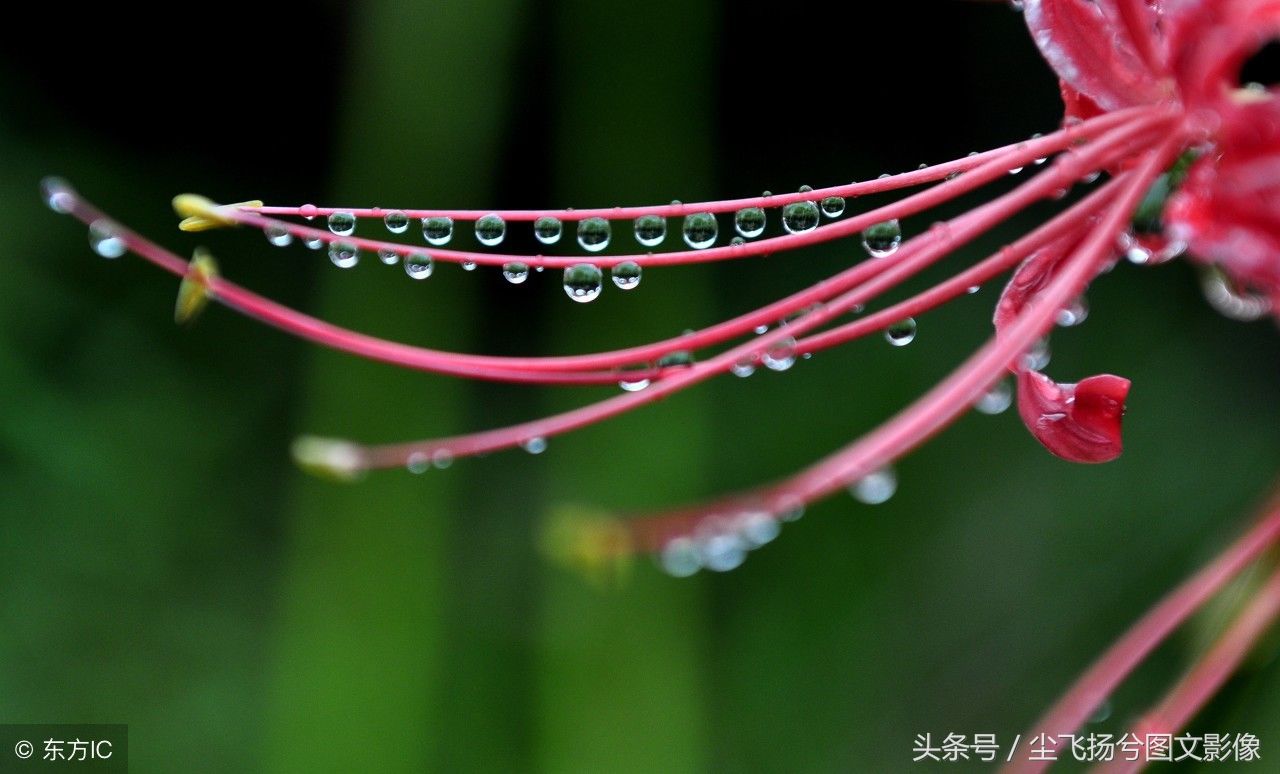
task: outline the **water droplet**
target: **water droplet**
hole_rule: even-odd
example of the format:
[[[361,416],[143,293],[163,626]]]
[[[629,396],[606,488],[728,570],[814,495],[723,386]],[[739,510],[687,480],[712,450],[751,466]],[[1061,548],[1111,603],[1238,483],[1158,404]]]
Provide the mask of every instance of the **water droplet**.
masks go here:
[[[631,380],[623,380],[619,382],[619,387],[626,392],[638,392],[643,390],[649,386],[651,381],[646,378]]]
[[[324,238],[317,236],[308,236],[303,238],[303,245],[307,248],[313,250],[318,250],[325,246],[326,242]]]
[[[1210,267],[1204,271],[1201,277],[1201,286],[1205,299],[1213,309],[1229,319],[1244,322],[1253,322],[1271,313],[1272,303],[1266,296],[1242,289],[1218,267]]]
[[[614,266],[611,271],[611,276],[614,284],[619,288],[625,290],[635,289],[641,283],[642,269],[640,265],[633,261],[625,261]]]
[[[1048,156],[1035,159],[1034,164],[1038,166],[1044,164],[1048,160]],[[1044,136],[1040,133],[1035,133],[1029,138],[1033,141],[1041,139]]]
[[[754,374],[756,370],[756,359],[751,356],[747,356],[734,363],[731,367],[732,374],[741,378],[745,378]]]
[[[421,220],[423,236],[430,245],[441,246],[449,243],[453,235],[454,223],[452,218],[440,216],[425,217]]]
[[[762,324],[755,327],[753,332],[757,335],[762,335],[768,332],[770,326]]]
[[[846,207],[846,201],[843,197],[837,196],[830,196],[823,199],[821,203],[821,209],[824,215],[831,219],[838,218],[843,215]]]
[[[398,210],[394,210],[387,213],[384,217],[384,225],[391,233],[398,234],[406,232],[410,223],[409,217],[404,213]]]
[[[896,218],[872,226],[862,232],[862,240],[864,248],[872,257],[879,258],[890,256],[898,250],[902,240],[902,232],[900,224]]]
[[[290,245],[293,240],[293,236],[285,227],[278,225],[269,225],[264,228],[264,233],[269,243],[274,246],[283,247]]]
[[[791,234],[803,233],[811,231],[817,227],[820,220],[818,206],[812,202],[806,201],[792,203],[783,207],[782,218],[784,229]]]
[[[695,249],[705,249],[711,247],[715,242],[718,235],[718,224],[715,216],[710,213],[695,213],[685,217],[682,228],[683,236],[685,243]]]
[[[329,244],[329,256],[332,263],[339,268],[348,269],[356,266],[359,260],[359,253],[358,249],[355,245],[348,242],[339,241]]]
[[[702,555],[697,544],[692,539],[685,537],[670,540],[663,548],[658,558],[659,563],[663,571],[676,578],[682,578],[689,577],[697,573],[702,567]]]
[[[1047,338],[1040,338],[1023,357],[1023,363],[1026,368],[1033,370],[1042,370],[1049,365],[1051,358],[1051,352]]]
[[[873,505],[883,504],[893,497],[897,489],[897,480],[896,475],[892,468],[887,467],[868,475],[851,485],[849,491],[853,497],[864,504]]]
[[[805,510],[805,506],[803,501],[793,496],[787,496],[783,501],[779,502],[776,508],[777,515],[780,520],[786,522],[793,522],[798,520],[803,517]]]
[[[735,532],[722,531],[712,533],[703,538],[699,546],[701,562],[708,569],[718,572],[726,572],[739,567],[746,558],[746,549],[740,536]]]
[[[520,445],[523,450],[533,455],[537,455],[543,453],[547,447],[547,441],[544,437],[536,436],[523,441]]]
[[[810,193],[814,190],[812,186],[808,185],[801,185],[798,189],[798,193]]]
[[[660,368],[665,368],[686,367],[691,366],[696,362],[693,355],[690,351],[680,350],[668,354],[660,358],[655,365]]]
[[[406,467],[409,472],[413,474],[418,475],[425,473],[430,467],[430,461],[427,455],[421,452],[413,452],[408,457],[406,461]]]
[[[93,222],[88,229],[88,237],[91,249],[103,258],[113,259],[118,258],[126,252],[126,245],[123,239],[119,236],[118,227],[104,218]]]
[[[767,217],[764,209],[757,207],[740,209],[735,215],[735,229],[743,238],[755,238],[764,233],[767,223]]]
[[[563,286],[566,293],[572,300],[582,303],[593,301],[600,295],[602,288],[602,273],[598,266],[591,264],[575,264],[565,269],[563,276]]]
[[[1099,724],[1107,721],[1113,713],[1113,706],[1112,702],[1109,698],[1103,700],[1093,711],[1087,721],[1089,724]]]
[[[340,236],[346,236],[350,235],[354,232],[357,221],[356,217],[351,212],[334,212],[328,216],[327,221],[328,227],[331,232]]]
[[[1001,380],[994,385],[975,402],[975,409],[981,413],[988,415],[999,415],[1011,407],[1013,394],[1010,384],[1005,380]]]
[[[766,367],[772,371],[781,372],[789,369],[796,363],[796,342],[794,338],[786,338],[768,349],[762,356],[761,360]]]
[[[650,214],[638,217],[634,222],[634,235],[638,243],[646,247],[653,247],[659,245],[665,240],[667,228],[666,218]]]
[[[314,220],[318,213],[318,208],[313,204],[304,204],[299,209],[299,215],[309,221]]]
[[[1079,325],[1086,321],[1089,313],[1089,309],[1087,299],[1082,296],[1060,311],[1057,316],[1056,321],[1059,326],[1064,327],[1071,327]]]
[[[381,262],[386,265],[393,265],[398,262],[400,255],[395,249],[383,248],[378,251],[378,256]]]
[[[611,223],[604,218],[594,217],[582,221],[578,224],[577,233],[578,242],[581,247],[589,252],[600,252],[608,247],[611,237]]]
[[[406,274],[410,277],[416,280],[422,280],[430,277],[434,269],[434,261],[432,257],[426,253],[416,252],[408,255],[404,260],[403,266]]]
[[[908,345],[915,340],[917,333],[917,324],[914,318],[910,317],[896,323],[885,331],[885,339],[892,345],[896,347],[903,347]]]
[[[535,237],[540,244],[548,245],[557,243],[561,238],[563,231],[563,226],[560,220],[554,217],[548,216],[542,216],[535,221],[533,227]]]
[[[1008,174],[1012,176],[1016,176],[1024,170],[1024,167],[1019,166],[1019,167],[1012,168],[1008,170]]]
[[[749,548],[754,549],[763,546],[777,538],[780,533],[781,528],[778,522],[771,514],[760,511],[749,511],[738,518],[738,532]]]
[[[65,180],[55,177],[46,177],[40,181],[40,190],[43,201],[50,210],[58,214],[68,214],[74,205],[75,197],[73,190]]]
[[[462,270],[470,272],[475,270],[477,266],[477,262],[473,260],[465,259],[461,261],[460,260],[459,264]]]
[[[1130,245],[1126,251],[1126,257],[1129,262],[1135,265],[1146,265],[1152,261],[1152,253],[1150,249],[1135,240]]]
[[[504,278],[512,284],[522,284],[528,279],[530,271],[528,264],[521,262],[509,262],[504,265],[502,271]]]
[[[432,463],[436,469],[447,469],[452,465],[454,458],[453,453],[446,449],[438,449],[432,455]]]
[[[973,285],[966,289],[966,293],[969,295],[974,295],[980,291],[980,285]]]
[[[474,228],[477,241],[487,247],[492,247],[501,243],[505,237],[506,229],[505,221],[499,216],[495,214],[488,214],[475,221]]]

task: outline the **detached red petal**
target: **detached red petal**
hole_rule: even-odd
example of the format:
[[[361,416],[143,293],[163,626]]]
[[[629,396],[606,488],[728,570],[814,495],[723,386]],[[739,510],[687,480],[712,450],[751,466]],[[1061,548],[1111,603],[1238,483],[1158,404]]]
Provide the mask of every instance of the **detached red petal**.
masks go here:
[[[1159,81],[1142,60],[1112,0],[1024,0],[1024,14],[1036,45],[1058,76],[1078,94],[1089,99],[1105,112],[1156,102],[1162,97]]]
[[[1121,426],[1130,380],[1114,375],[1091,376],[1075,384],[1058,383],[1042,373],[1029,369],[1020,361],[1011,367],[1017,375],[1019,414],[1032,435],[1053,454],[1070,461],[1086,463],[1099,463],[1114,460],[1123,450]],[[1051,280],[1066,253],[1074,244],[1069,241],[1060,241],[1028,258],[1013,275],[998,302],[994,321],[998,333],[1015,320]]]
[[[1039,372],[1025,370],[1018,377],[1018,405],[1020,416],[1032,434],[1053,454],[1069,461],[1087,463],[1101,463],[1116,459],[1122,453],[1122,419],[1131,382],[1127,379],[1112,375],[1100,375],[1087,378],[1076,384],[1060,384]]]

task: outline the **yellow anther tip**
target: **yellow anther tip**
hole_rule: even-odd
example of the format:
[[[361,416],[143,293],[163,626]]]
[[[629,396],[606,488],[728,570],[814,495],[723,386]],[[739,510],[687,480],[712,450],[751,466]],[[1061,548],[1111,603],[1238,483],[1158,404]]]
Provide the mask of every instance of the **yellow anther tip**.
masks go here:
[[[594,585],[602,589],[616,588],[622,585],[629,576],[634,552],[634,547],[630,532],[622,521],[606,514],[575,508],[562,508],[552,514],[544,526],[540,539],[542,552],[553,562],[581,574]]]
[[[175,306],[175,321],[180,324],[185,324],[195,319],[205,307],[212,295],[209,285],[211,280],[219,275],[218,265],[213,256],[204,248],[197,248],[189,265],[187,273],[181,281]]]
[[[172,201],[173,210],[184,219],[178,224],[181,230],[189,232],[198,232],[235,225],[235,221],[225,214],[228,210],[242,208],[258,208],[263,206],[262,200],[252,200],[226,205],[219,205],[205,197],[195,194],[179,194]]]
[[[1255,83],[1249,83],[1230,92],[1230,97],[1232,101],[1238,105],[1250,105],[1269,101],[1274,97],[1273,93],[1261,84]]]
[[[320,478],[345,483],[353,482],[363,477],[365,471],[363,454],[359,446],[346,441],[310,436],[300,436],[293,442],[291,450],[295,463],[304,471]]]

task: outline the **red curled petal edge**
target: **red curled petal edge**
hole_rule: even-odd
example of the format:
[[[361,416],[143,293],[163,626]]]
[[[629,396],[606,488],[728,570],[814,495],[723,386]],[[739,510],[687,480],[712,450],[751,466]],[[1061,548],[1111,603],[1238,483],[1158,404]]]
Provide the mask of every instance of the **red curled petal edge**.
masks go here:
[[[1123,452],[1122,419],[1131,382],[1126,378],[1107,374],[1089,377],[1075,384],[1057,383],[1043,373],[1027,369],[1018,375],[1018,410],[1024,423],[1035,438],[1054,455],[1073,462],[1090,463],[1110,462]]]

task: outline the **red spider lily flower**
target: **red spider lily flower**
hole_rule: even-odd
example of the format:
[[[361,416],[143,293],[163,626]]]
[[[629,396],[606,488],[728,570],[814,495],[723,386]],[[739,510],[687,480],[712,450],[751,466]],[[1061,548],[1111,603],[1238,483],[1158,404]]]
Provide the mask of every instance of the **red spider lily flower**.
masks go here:
[[[602,209],[487,211],[219,204],[188,194],[174,200],[186,231],[236,225],[258,229],[277,247],[297,242],[327,251],[335,266],[348,269],[368,254],[423,280],[441,263],[497,267],[515,284],[542,270],[562,271],[565,293],[575,302],[590,302],[610,283],[625,291],[637,287],[644,271],[672,265],[774,255],[841,238],[861,238],[869,259],[773,303],[687,335],[625,349],[559,357],[484,356],[413,347],[341,328],[271,301],[221,277],[207,254],[190,263],[114,222],[59,180],[45,183],[48,205],[88,223],[94,250],[109,258],[129,251],[184,279],[179,311],[185,319],[208,298],[306,340],[392,365],[479,379],[541,384],[621,384],[622,394],[557,415],[460,436],[377,446],[305,437],[293,449],[301,465],[330,476],[351,480],[374,468],[445,466],[457,458],[520,446],[541,451],[549,438],[633,410],[724,373],[745,375],[760,367],[786,371],[797,358],[880,332],[899,345],[913,337],[915,317],[1012,271],[995,311],[995,335],[942,382],[876,429],[797,473],[754,490],[656,515],[560,524],[549,541],[557,555],[596,568],[611,566],[636,552],[654,553],[673,575],[732,568],[778,533],[778,524],[814,500],[849,487],[874,502],[892,488],[886,468],[992,394],[1010,370],[1016,375],[1019,416],[1047,450],[1070,461],[1111,461],[1122,451],[1121,424],[1130,382],[1108,374],[1058,384],[1043,373],[1042,343],[1056,324],[1080,319],[1078,303],[1087,286],[1125,254],[1139,262],[1170,260],[1184,251],[1226,273],[1233,294],[1271,311],[1280,294],[1280,113],[1274,93],[1240,84],[1240,66],[1280,32],[1280,0],[1024,0],[1025,18],[1039,49],[1060,78],[1066,116],[1059,131],[911,172],[795,193],[719,201]],[[938,285],[854,319],[845,320],[1032,204],[1062,199],[1074,188],[1082,192],[1055,217]],[[899,222],[1053,158],[1014,190],[904,240]],[[510,228],[528,228],[549,254],[505,254],[500,247]],[[919,188],[890,204],[856,213],[846,211],[854,196]],[[1154,632],[1164,632],[1196,607],[1182,603],[1162,612]],[[480,249],[451,247],[458,224],[470,224]],[[1198,600],[1231,577],[1222,571],[1195,585]],[[382,220],[391,238],[355,234],[365,220]],[[1267,543],[1255,533],[1248,550],[1234,553],[1232,569]],[[1080,721],[1074,705],[1053,727]],[[615,242],[635,243],[635,251],[605,252]],[[423,241],[399,241],[417,223]],[[1127,669],[1110,667],[1103,682],[1121,678]]]

